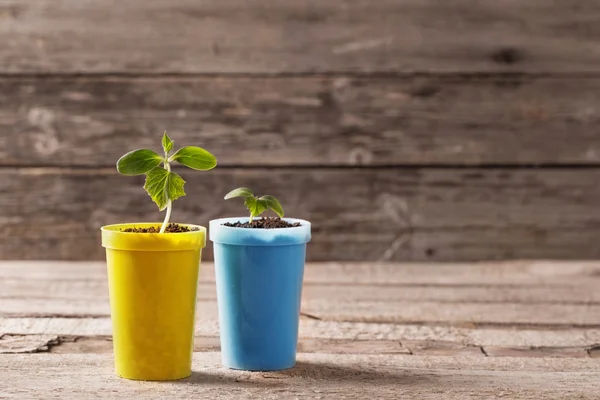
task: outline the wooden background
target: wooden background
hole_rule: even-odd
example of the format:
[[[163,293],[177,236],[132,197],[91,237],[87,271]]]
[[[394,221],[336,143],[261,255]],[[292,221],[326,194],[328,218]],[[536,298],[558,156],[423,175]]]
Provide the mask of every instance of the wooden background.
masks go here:
[[[174,220],[204,224],[215,217],[240,215],[245,210],[239,202],[221,200],[227,191],[241,184],[282,199],[287,215],[312,220],[315,234],[308,254],[311,260],[465,260],[523,258],[595,258],[600,256],[600,4],[597,0],[376,0],[269,1],[265,0],[102,0],[0,0],[0,259],[103,259],[98,228],[109,223],[163,219],[142,188],[143,178],[119,177],[113,166],[119,156],[132,148],[156,146],[166,128],[179,145],[194,144],[207,148],[219,158],[219,169],[205,173],[183,172],[188,196],[175,203]]]

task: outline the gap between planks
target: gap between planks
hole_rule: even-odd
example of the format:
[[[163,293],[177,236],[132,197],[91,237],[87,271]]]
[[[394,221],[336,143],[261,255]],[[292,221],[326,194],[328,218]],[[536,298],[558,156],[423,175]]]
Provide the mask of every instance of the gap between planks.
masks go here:
[[[558,286],[578,286],[582,284],[600,282],[600,262],[592,260],[559,261],[547,260],[513,260],[505,261],[451,262],[310,262],[306,264],[304,283],[309,284],[337,285],[342,284],[371,285],[377,284],[384,285],[449,285],[454,286],[477,285],[504,286],[508,285],[523,286],[547,285]],[[55,281],[106,281],[106,261],[18,261],[2,260],[0,264],[0,284],[4,279]],[[200,282],[211,283],[215,281],[214,264],[209,261],[203,261],[200,268]]]
[[[418,302],[396,301],[389,302],[346,299],[333,299],[328,301],[322,298],[302,300],[302,311],[307,318],[328,321],[345,322],[392,323],[418,325],[474,326],[511,328],[518,327],[544,329],[562,329],[577,328],[600,329],[600,325],[596,317],[600,312],[600,305],[529,305],[508,303],[498,304],[463,303],[450,303],[423,301]],[[108,318],[110,314],[108,299],[80,300],[30,299],[3,299],[1,317],[72,318]],[[202,300],[197,303],[197,316],[200,323],[210,320],[217,320],[217,300]]]
[[[335,322],[302,318],[300,322],[300,340],[309,339],[339,340],[385,341],[402,342],[410,341],[423,342],[444,342],[462,345],[490,347],[529,348],[557,347],[566,348],[577,347],[593,349],[600,344],[600,329],[572,329],[550,330],[518,329],[475,327],[455,327],[439,325],[420,325]],[[0,318],[0,332],[12,335],[37,335],[97,337],[106,337],[112,334],[111,322],[109,318]],[[205,337],[218,337],[219,329],[217,320],[197,321],[195,335]]]
[[[533,358],[537,357],[564,358],[600,358],[600,351],[597,346],[581,347],[518,347],[478,346],[438,340],[405,340],[401,341],[383,340],[323,339],[318,338],[299,338],[298,353],[349,354],[401,354],[406,355],[496,357],[520,357]],[[67,336],[45,335],[2,335],[0,339],[0,354],[15,354],[48,352],[60,354],[101,354],[113,352],[112,336]],[[220,341],[218,337],[195,337],[194,352],[209,352],[220,351]]]

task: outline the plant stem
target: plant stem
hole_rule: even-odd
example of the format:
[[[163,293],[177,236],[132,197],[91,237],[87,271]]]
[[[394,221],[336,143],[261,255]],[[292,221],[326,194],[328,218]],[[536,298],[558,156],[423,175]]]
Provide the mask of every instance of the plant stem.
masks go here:
[[[159,233],[165,233],[167,227],[171,216],[172,208],[172,201],[168,200],[167,206],[166,215],[160,230]],[[169,172],[171,171],[170,165],[168,161],[167,154],[166,155],[164,165],[166,170]]]
[[[168,202],[166,214],[164,221],[162,225],[159,233],[165,233],[166,227],[167,227],[171,216],[172,206],[172,202],[170,199]]]

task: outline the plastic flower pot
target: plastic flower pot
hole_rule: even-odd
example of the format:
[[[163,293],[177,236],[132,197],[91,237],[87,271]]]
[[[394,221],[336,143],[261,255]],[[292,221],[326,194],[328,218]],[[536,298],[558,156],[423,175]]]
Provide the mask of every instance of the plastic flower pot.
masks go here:
[[[140,223],[111,225],[102,227],[102,244],[106,249],[113,334],[113,340],[116,374],[124,378],[139,380],[175,380],[190,376],[193,346],[196,297],[201,251],[206,242],[206,228],[187,224],[200,230],[181,233],[131,233],[121,232],[123,228],[157,226],[161,223]]]
[[[269,229],[256,229],[229,227],[222,225],[227,222],[247,221],[249,218],[225,218],[210,221],[210,238],[214,243],[214,252],[222,358],[222,364],[228,368],[255,371],[270,371],[290,368],[295,365],[302,286],[306,248],[311,236],[311,226],[308,221],[285,218],[290,223],[301,222],[299,227]]]

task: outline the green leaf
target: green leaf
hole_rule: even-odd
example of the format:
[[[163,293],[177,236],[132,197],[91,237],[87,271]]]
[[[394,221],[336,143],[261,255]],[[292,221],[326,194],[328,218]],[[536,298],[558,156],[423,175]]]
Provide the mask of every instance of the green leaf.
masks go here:
[[[174,141],[171,140],[167,134],[167,133],[165,130],[162,140],[162,146],[166,156],[168,156],[168,155],[173,148],[174,144]]]
[[[254,197],[252,191],[249,189],[245,187],[241,187],[233,190],[226,194],[224,198],[225,200],[237,197],[242,197],[246,198],[250,197]]]
[[[146,173],[158,166],[164,159],[154,151],[147,149],[140,149],[129,152],[120,158],[117,163],[117,168],[118,172],[124,175],[138,175]]]
[[[169,171],[161,167],[157,167],[147,173],[146,180],[144,187],[152,199],[158,206],[161,211],[167,207],[169,200],[173,201],[181,197],[186,195],[184,188],[185,181],[177,174]]]
[[[258,216],[268,209],[268,206],[266,201],[265,200],[261,200],[253,196],[245,198],[245,204],[251,214],[251,217],[255,217]]]
[[[217,160],[211,153],[202,148],[193,146],[187,146],[178,150],[174,155],[170,157],[169,161],[176,161],[190,168],[197,170],[209,170],[213,168],[217,165]]]
[[[269,208],[275,212],[280,218],[284,218],[284,211],[279,201],[274,197],[269,195],[266,195],[259,198],[259,200],[261,200],[265,201],[268,207]]]

